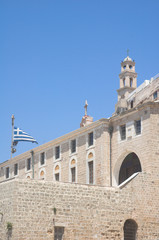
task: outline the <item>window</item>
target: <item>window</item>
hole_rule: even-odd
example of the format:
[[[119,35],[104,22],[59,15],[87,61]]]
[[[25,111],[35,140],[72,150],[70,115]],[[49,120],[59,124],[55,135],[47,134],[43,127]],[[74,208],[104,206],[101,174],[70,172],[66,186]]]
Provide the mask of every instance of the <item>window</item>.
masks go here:
[[[41,169],[41,171],[39,173],[39,179],[40,179],[44,180],[45,178],[45,169]]]
[[[95,184],[95,155],[94,150],[90,150],[92,151],[88,151],[87,156],[87,167],[86,172],[87,170],[86,176],[86,180],[87,184]]]
[[[18,164],[16,164],[18,163],[14,164],[14,176],[18,175]]]
[[[31,168],[31,158],[28,158],[27,161],[27,165],[26,168],[28,172]]]
[[[125,78],[123,78],[123,85],[125,88]]]
[[[55,159],[59,159],[60,157],[60,146],[56,146],[58,147],[55,147]]]
[[[77,182],[77,159],[76,158],[72,158],[70,159],[70,163],[69,168],[70,166],[69,175],[69,181],[75,183],[73,182]]]
[[[7,167],[6,170],[6,179],[9,178],[10,170],[9,172],[9,167]]]
[[[60,166],[58,163],[56,166],[55,164],[54,171],[54,180],[56,181],[60,181]]]
[[[71,141],[71,153],[75,153],[76,151],[76,139],[75,139]]]
[[[130,87],[132,87],[133,83],[133,79],[131,77],[130,79]]]
[[[123,69],[126,69],[126,65],[125,66],[124,64]]]
[[[153,94],[153,99],[156,99],[157,97],[157,92],[156,90]]]
[[[58,181],[59,181],[59,173],[55,173],[55,180]]]
[[[136,122],[135,120],[135,131],[136,135],[142,134],[141,133],[141,120],[137,120]]]
[[[92,161],[88,162],[89,178],[89,184],[93,184],[94,180],[93,171],[93,161]]]
[[[40,165],[44,165],[45,163],[45,152],[42,152],[40,155]]]
[[[126,138],[126,125],[122,125],[121,127],[120,125],[120,134],[121,140],[125,140]]]
[[[88,134],[88,146],[92,146],[93,144],[93,132],[92,132]]]
[[[72,168],[71,169],[71,182],[76,182],[76,168],[74,167]]]
[[[129,69],[132,69],[132,65],[129,65]]]
[[[133,107],[133,99],[130,104],[131,106],[132,109]]]

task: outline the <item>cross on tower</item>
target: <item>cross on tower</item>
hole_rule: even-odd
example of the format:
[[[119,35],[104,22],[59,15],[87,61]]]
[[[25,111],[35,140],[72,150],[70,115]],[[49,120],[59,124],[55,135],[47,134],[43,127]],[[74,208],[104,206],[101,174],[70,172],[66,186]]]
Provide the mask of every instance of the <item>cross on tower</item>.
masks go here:
[[[127,49],[127,56],[129,56],[129,49]]]
[[[85,107],[84,105],[85,110],[85,114],[87,117],[87,110],[88,104],[86,99],[85,103]]]

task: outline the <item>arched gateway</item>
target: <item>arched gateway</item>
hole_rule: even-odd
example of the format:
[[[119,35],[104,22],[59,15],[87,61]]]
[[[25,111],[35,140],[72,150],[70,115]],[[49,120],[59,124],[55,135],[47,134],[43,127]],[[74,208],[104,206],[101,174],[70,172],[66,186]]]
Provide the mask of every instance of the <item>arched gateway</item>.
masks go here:
[[[137,225],[135,221],[131,219],[129,219],[125,221],[124,228],[124,240],[136,240],[137,229]]]
[[[140,161],[137,155],[133,152],[129,154],[128,154],[123,161],[121,167],[120,166],[119,177],[119,184],[120,184],[130,177],[132,175],[137,172],[141,172],[142,171]]]

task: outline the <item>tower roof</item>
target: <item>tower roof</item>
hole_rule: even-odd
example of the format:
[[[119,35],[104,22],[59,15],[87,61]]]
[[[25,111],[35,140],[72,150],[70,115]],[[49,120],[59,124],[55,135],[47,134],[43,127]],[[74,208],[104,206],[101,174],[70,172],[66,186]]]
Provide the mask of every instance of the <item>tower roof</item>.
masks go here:
[[[124,60],[123,62],[128,61],[133,61],[128,55]]]

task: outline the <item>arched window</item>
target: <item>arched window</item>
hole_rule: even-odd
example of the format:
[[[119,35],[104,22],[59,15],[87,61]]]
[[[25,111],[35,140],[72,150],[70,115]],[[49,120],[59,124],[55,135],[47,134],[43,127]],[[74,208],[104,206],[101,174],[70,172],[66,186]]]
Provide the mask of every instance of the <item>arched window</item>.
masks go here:
[[[40,179],[44,180],[45,178],[45,169],[41,169],[39,173],[39,179]]]
[[[95,168],[94,159],[94,155],[92,151],[88,153],[87,158],[87,183],[90,184],[94,184],[95,182]]]
[[[131,219],[129,219],[125,221],[124,228],[124,240],[136,240],[137,229],[137,225],[135,221]]]
[[[129,154],[128,154],[123,161],[121,167],[120,166],[119,179],[119,184],[121,184],[123,182],[132,175],[137,172],[141,172],[142,170],[141,171],[141,166],[140,161],[137,155],[133,152]]]
[[[44,174],[45,176],[43,169],[40,173],[40,178],[43,179],[44,179]]]
[[[130,87],[134,86],[133,85],[133,80],[134,79],[130,78]]]
[[[69,173],[70,178],[70,182],[77,182],[77,162],[75,158],[72,158],[70,161],[70,175]]]
[[[26,179],[31,179],[31,175],[29,174],[27,174],[26,177]]]
[[[61,172],[61,169],[60,164],[56,164],[54,168],[54,180],[56,181],[60,181],[61,175],[60,177],[61,173],[60,175]]]

